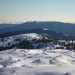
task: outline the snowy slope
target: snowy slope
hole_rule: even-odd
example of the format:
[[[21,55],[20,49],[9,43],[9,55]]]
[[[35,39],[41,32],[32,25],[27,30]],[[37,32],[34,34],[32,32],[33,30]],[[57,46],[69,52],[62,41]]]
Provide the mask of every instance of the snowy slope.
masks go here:
[[[9,46],[8,44],[10,43],[10,47],[12,45],[17,43],[21,41],[17,41],[15,40],[20,39],[22,42],[22,40],[27,39],[28,40],[37,39],[37,40],[42,38],[42,36],[38,34],[34,33],[29,33],[27,34],[22,34],[11,36],[7,37],[6,36],[2,42],[0,39],[0,46],[4,46],[5,47]]]
[[[31,50],[23,49],[10,49],[12,50],[2,51],[0,53],[0,75],[75,75],[75,53],[71,51],[59,49],[52,50],[36,49]]]

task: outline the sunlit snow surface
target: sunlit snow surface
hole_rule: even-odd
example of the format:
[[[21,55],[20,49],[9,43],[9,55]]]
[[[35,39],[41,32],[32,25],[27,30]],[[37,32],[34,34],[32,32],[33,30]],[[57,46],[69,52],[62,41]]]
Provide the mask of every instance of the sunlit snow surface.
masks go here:
[[[1,41],[0,39],[0,46],[6,47],[10,46],[9,45],[8,46],[9,42],[11,47],[12,45],[18,43],[19,41],[16,42],[16,39],[21,39],[21,41],[25,39],[29,40],[29,41],[33,39],[34,39],[38,40],[42,38],[42,36],[38,34],[34,33],[28,33],[26,34],[22,34],[11,36],[10,36],[6,38],[4,38],[4,41]]]
[[[58,49],[54,50],[47,50],[39,49],[41,50],[37,49],[32,50],[20,49],[10,49],[12,50],[1,51],[0,54],[0,75],[75,75],[75,53],[71,51]]]

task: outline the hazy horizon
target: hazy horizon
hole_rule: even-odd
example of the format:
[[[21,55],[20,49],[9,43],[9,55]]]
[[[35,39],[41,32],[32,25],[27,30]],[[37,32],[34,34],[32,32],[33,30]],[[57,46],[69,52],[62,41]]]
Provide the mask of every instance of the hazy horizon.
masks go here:
[[[74,11],[75,7],[75,0],[67,0],[69,1],[65,0],[0,0],[0,23],[21,23],[29,21],[53,21],[60,22],[71,23],[75,23],[75,9]]]
[[[12,25],[17,24],[19,24],[17,25],[22,24],[28,22],[57,22],[64,23],[75,24],[75,22],[68,22],[56,21],[27,21],[23,22],[7,22],[9,23],[5,22],[7,23],[3,22],[5,23],[0,23],[1,24],[14,24]]]

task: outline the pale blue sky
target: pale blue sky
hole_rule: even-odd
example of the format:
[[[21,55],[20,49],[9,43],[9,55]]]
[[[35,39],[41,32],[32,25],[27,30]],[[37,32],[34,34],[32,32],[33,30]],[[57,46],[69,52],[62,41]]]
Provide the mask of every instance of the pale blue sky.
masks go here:
[[[75,0],[0,0],[0,23],[10,23],[19,22],[34,21],[54,21],[69,22],[74,22],[75,24]]]

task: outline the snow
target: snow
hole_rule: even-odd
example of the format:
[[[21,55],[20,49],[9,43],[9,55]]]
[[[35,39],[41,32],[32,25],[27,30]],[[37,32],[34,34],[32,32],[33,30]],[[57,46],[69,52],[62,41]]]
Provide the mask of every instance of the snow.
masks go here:
[[[57,44],[58,45],[54,45],[54,48],[61,47],[61,45]]]
[[[48,30],[50,29],[44,28],[42,29],[44,30]]]
[[[12,50],[1,51],[0,54],[0,75],[75,75],[75,53],[71,51],[62,49],[56,49],[52,50],[46,49],[48,50],[40,49],[10,49]]]
[[[5,36],[4,41],[1,41],[0,39],[0,46],[7,47],[8,47],[10,42],[10,46],[14,45],[15,44],[20,42],[21,41],[17,41],[15,40],[20,39],[22,42],[22,40],[27,39],[28,40],[37,39],[38,40],[42,38],[42,36],[38,34],[34,33],[29,33],[25,34],[21,34],[12,36],[6,37]]]
[[[35,38],[36,39],[40,39],[41,37],[42,36],[35,33],[29,33],[27,34],[22,34],[23,37],[28,37],[26,38],[31,39]]]

